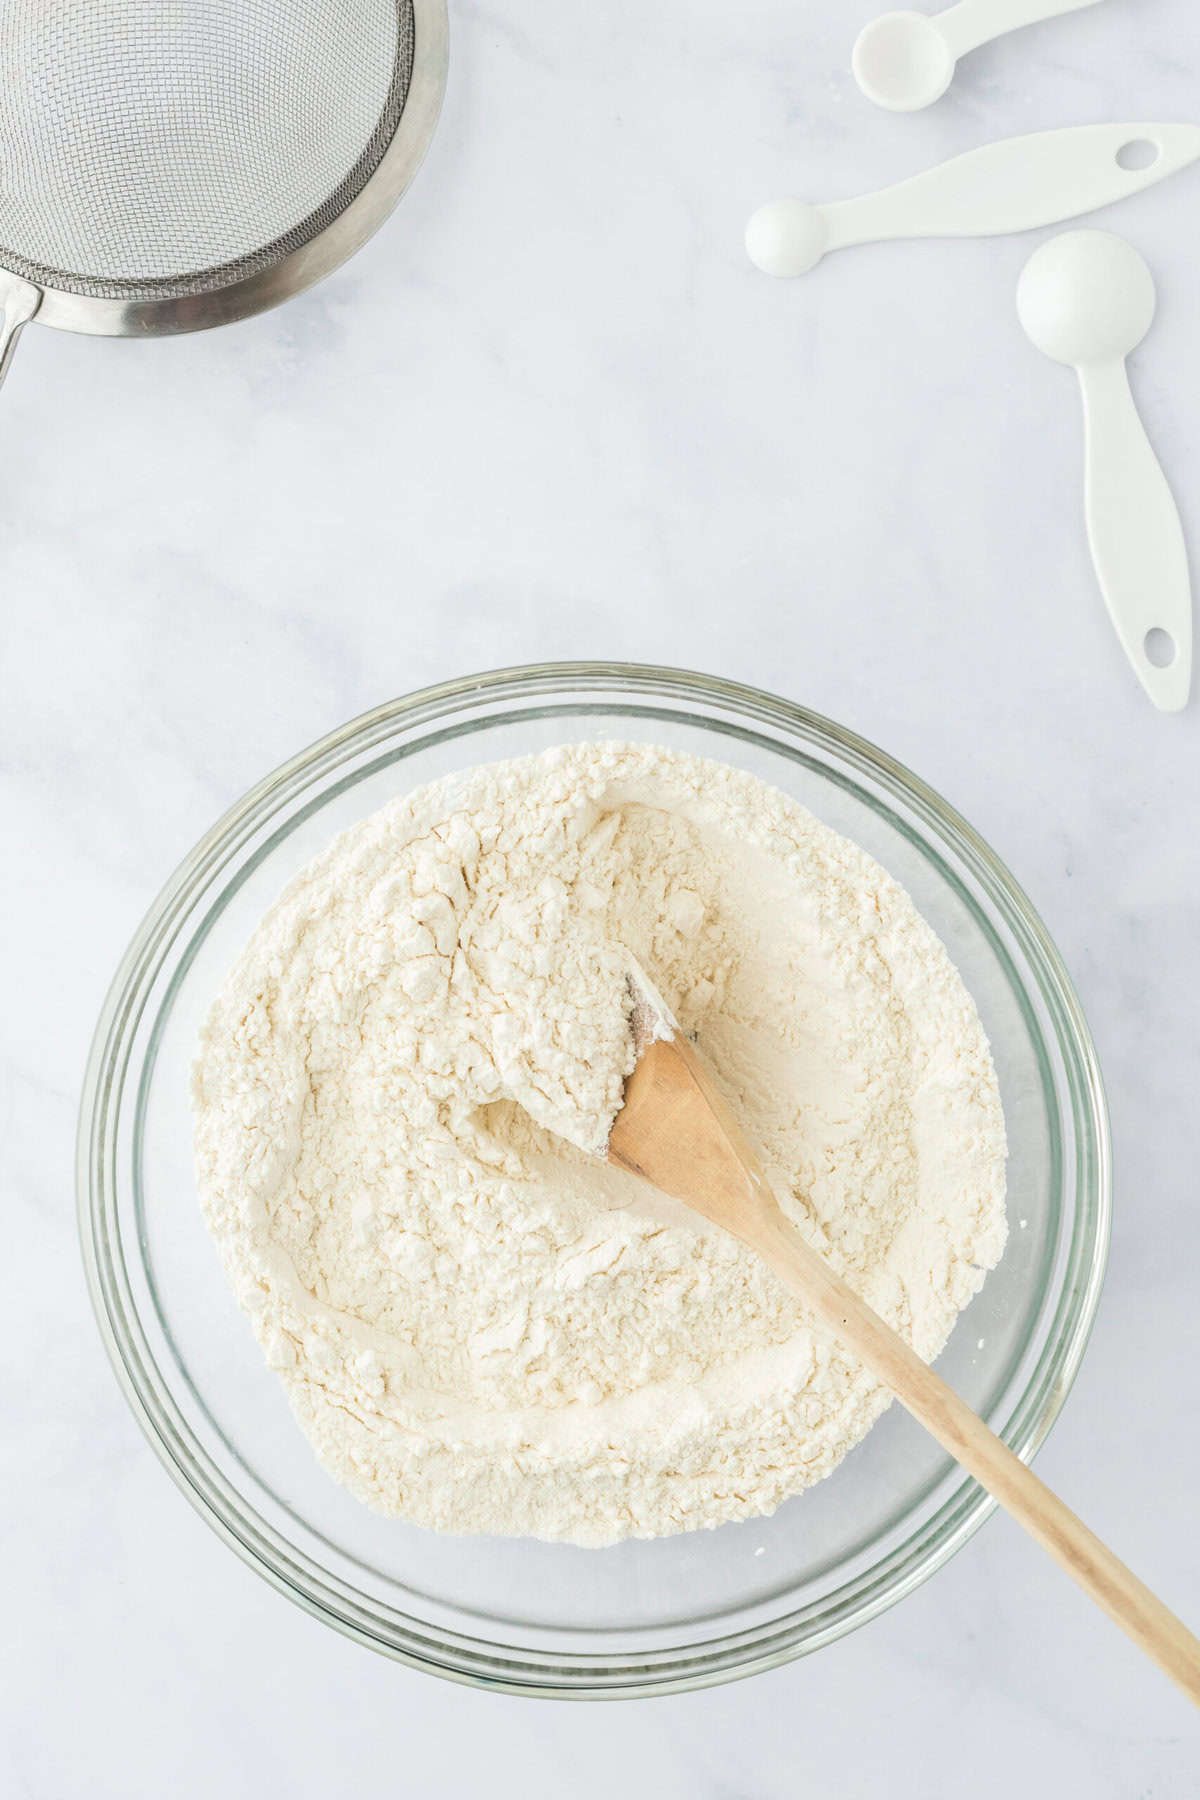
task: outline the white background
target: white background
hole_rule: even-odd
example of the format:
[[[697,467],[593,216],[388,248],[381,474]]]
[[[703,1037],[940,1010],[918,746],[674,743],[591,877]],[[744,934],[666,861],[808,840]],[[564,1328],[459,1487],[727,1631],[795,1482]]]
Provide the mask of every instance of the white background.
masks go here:
[[[444,117],[425,168],[400,212],[344,271],[277,313],[213,334],[136,345],[27,330],[0,404],[4,989],[0,1145],[5,1223],[0,1501],[5,1667],[0,1672],[0,1794],[56,1800],[377,1794],[722,1800],[1086,1796],[1088,1800],[1191,1800],[1200,1782],[1200,1731],[1185,1704],[1005,1520],[994,1521],[919,1594],[845,1642],[772,1675],[710,1693],[624,1706],[547,1705],[463,1691],[382,1661],[311,1621],[254,1578],[191,1512],[146,1448],[106,1366],[83,1290],[73,1220],[71,1136],[89,1032],[117,957],[158,887],[215,816],[268,768],[358,710],[438,678],[528,659],[588,655],[672,662],[760,682],[857,728],[926,776],[990,838],[1042,910],[1080,987],[1111,1087],[1118,1211],[1110,1279],[1084,1372],[1038,1466],[1191,1621],[1200,1623],[1198,1333],[1200,715],[1155,716],[1123,662],[1094,589],[1081,528],[1078,406],[1072,377],[1031,350],[1014,317],[1014,284],[1036,238],[869,248],[833,257],[801,284],[771,283],[745,263],[741,228],[756,203],[790,191],[830,199],[870,188],[996,136],[1074,122],[1197,117],[1200,26],[1195,0],[1111,0],[973,55],[944,103],[911,119],[874,111],[847,74],[862,7],[829,0],[452,1],[452,70]],[[1102,217],[1141,247],[1160,279],[1160,318],[1133,363],[1134,386],[1197,548],[1200,533],[1200,166]]]

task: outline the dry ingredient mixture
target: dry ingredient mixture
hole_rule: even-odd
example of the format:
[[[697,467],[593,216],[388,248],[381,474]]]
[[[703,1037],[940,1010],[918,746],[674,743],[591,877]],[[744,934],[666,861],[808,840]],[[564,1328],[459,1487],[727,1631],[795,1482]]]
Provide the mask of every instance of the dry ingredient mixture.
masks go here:
[[[632,1059],[625,974],[631,952],[709,1058],[793,1220],[834,1266],[930,1360],[1004,1248],[1004,1127],[985,1033],[957,972],[903,890],[863,852],[752,775],[663,748],[591,742],[461,774],[403,797],[346,833],[290,885],[229,975],[204,1031],[194,1076],[195,1133],[201,1197],[229,1278],[323,1465],[372,1508],[445,1531],[532,1535],[594,1546],[759,1516],[830,1472],[883,1410],[887,1397],[852,1357],[805,1325],[800,1308],[751,1253],[696,1215],[599,1161]]]

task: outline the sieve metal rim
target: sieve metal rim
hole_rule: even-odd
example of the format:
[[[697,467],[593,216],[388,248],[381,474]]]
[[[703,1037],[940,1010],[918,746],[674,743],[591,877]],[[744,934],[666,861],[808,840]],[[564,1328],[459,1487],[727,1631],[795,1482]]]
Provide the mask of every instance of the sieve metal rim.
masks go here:
[[[269,267],[212,291],[185,297],[118,298],[94,297],[31,282],[0,265],[0,314],[24,295],[32,297],[34,322],[61,330],[110,337],[146,337],[198,331],[245,319],[289,299],[332,272],[366,242],[390,214],[410,184],[425,156],[440,114],[448,67],[449,31],[446,0],[413,0],[413,62],[407,97],[394,134],[377,167],[348,206],[319,233]]]

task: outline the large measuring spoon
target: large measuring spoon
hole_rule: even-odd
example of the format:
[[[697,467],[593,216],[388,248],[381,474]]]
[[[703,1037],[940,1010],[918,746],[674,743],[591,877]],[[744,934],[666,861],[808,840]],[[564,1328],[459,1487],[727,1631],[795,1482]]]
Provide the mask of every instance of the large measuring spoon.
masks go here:
[[[1192,654],[1192,605],[1186,548],[1176,504],[1135,409],[1124,360],[1148,332],[1157,305],[1154,281],[1142,257],[1125,240],[1104,231],[1079,230],[1060,235],[1034,252],[1020,278],[1017,300],[1020,321],[1034,345],[1054,360],[1075,367],[1081,384],[1085,422],[1085,511],[1091,553],[1108,610],[1128,658],[1150,698],[1163,711],[1178,711],[1186,705],[1190,686]]]
[[[1200,158],[1200,127],[1188,124],[1099,124],[1034,133],[990,143],[874,194],[819,206],[792,199],[767,204],[752,216],[745,232],[749,258],[765,273],[785,277],[800,276],[814,267],[828,250],[900,238],[986,236],[1017,232],[1066,220],[1131,195]]]
[[[945,93],[953,76],[958,58],[1007,32],[1094,4],[1097,0],[960,0],[946,11],[933,16],[909,10],[891,12],[869,23],[860,34],[852,55],[853,72],[862,92],[877,105],[892,111],[917,111],[934,103]]]

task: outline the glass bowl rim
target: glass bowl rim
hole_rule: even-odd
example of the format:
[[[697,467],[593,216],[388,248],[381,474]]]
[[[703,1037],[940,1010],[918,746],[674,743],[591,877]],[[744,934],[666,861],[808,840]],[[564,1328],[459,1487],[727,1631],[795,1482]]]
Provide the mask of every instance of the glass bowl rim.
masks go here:
[[[192,1436],[156,1366],[142,1364],[126,1310],[135,1313],[121,1250],[115,1187],[104,1154],[110,1104],[125,1085],[128,1041],[176,937],[172,925],[240,837],[328,769],[389,734],[477,704],[558,692],[611,691],[706,703],[727,713],[769,724],[837,753],[910,810],[959,856],[1020,942],[1055,1024],[1058,1050],[1075,1068],[1070,1090],[1073,1123],[1086,1142],[1092,1189],[1079,1197],[1079,1218],[1089,1229],[1081,1283],[1061,1297],[1053,1328],[1061,1334],[1051,1368],[1045,1351],[1016,1407],[1019,1415],[1041,1382],[1043,1400],[1009,1443],[1028,1462],[1045,1439],[1072,1386],[1093,1326],[1105,1274],[1111,1227],[1111,1148],[1108,1112],[1097,1053],[1071,977],[1033,905],[995,852],[961,815],[907,767],[853,731],[808,708],[748,685],[690,670],[610,661],[561,661],[504,668],[435,684],[370,709],[325,734],[262,778],[224,813],[182,861],[151,904],[113,976],[94,1034],[81,1096],[76,1161],[78,1225],[89,1291],[109,1360],[142,1431],[172,1478],[203,1518],[253,1570],[314,1616],[355,1640],[413,1667],[475,1687],[544,1698],[632,1698],[690,1690],[772,1669],[836,1640],[898,1602],[949,1560],[996,1509],[996,1503],[967,1475],[920,1530],[921,1544],[904,1543],[859,1575],[830,1604],[830,1617],[800,1639],[773,1619],[742,1633],[651,1659],[518,1651],[417,1621],[403,1643],[383,1637],[358,1596],[282,1541],[252,1512]]]

